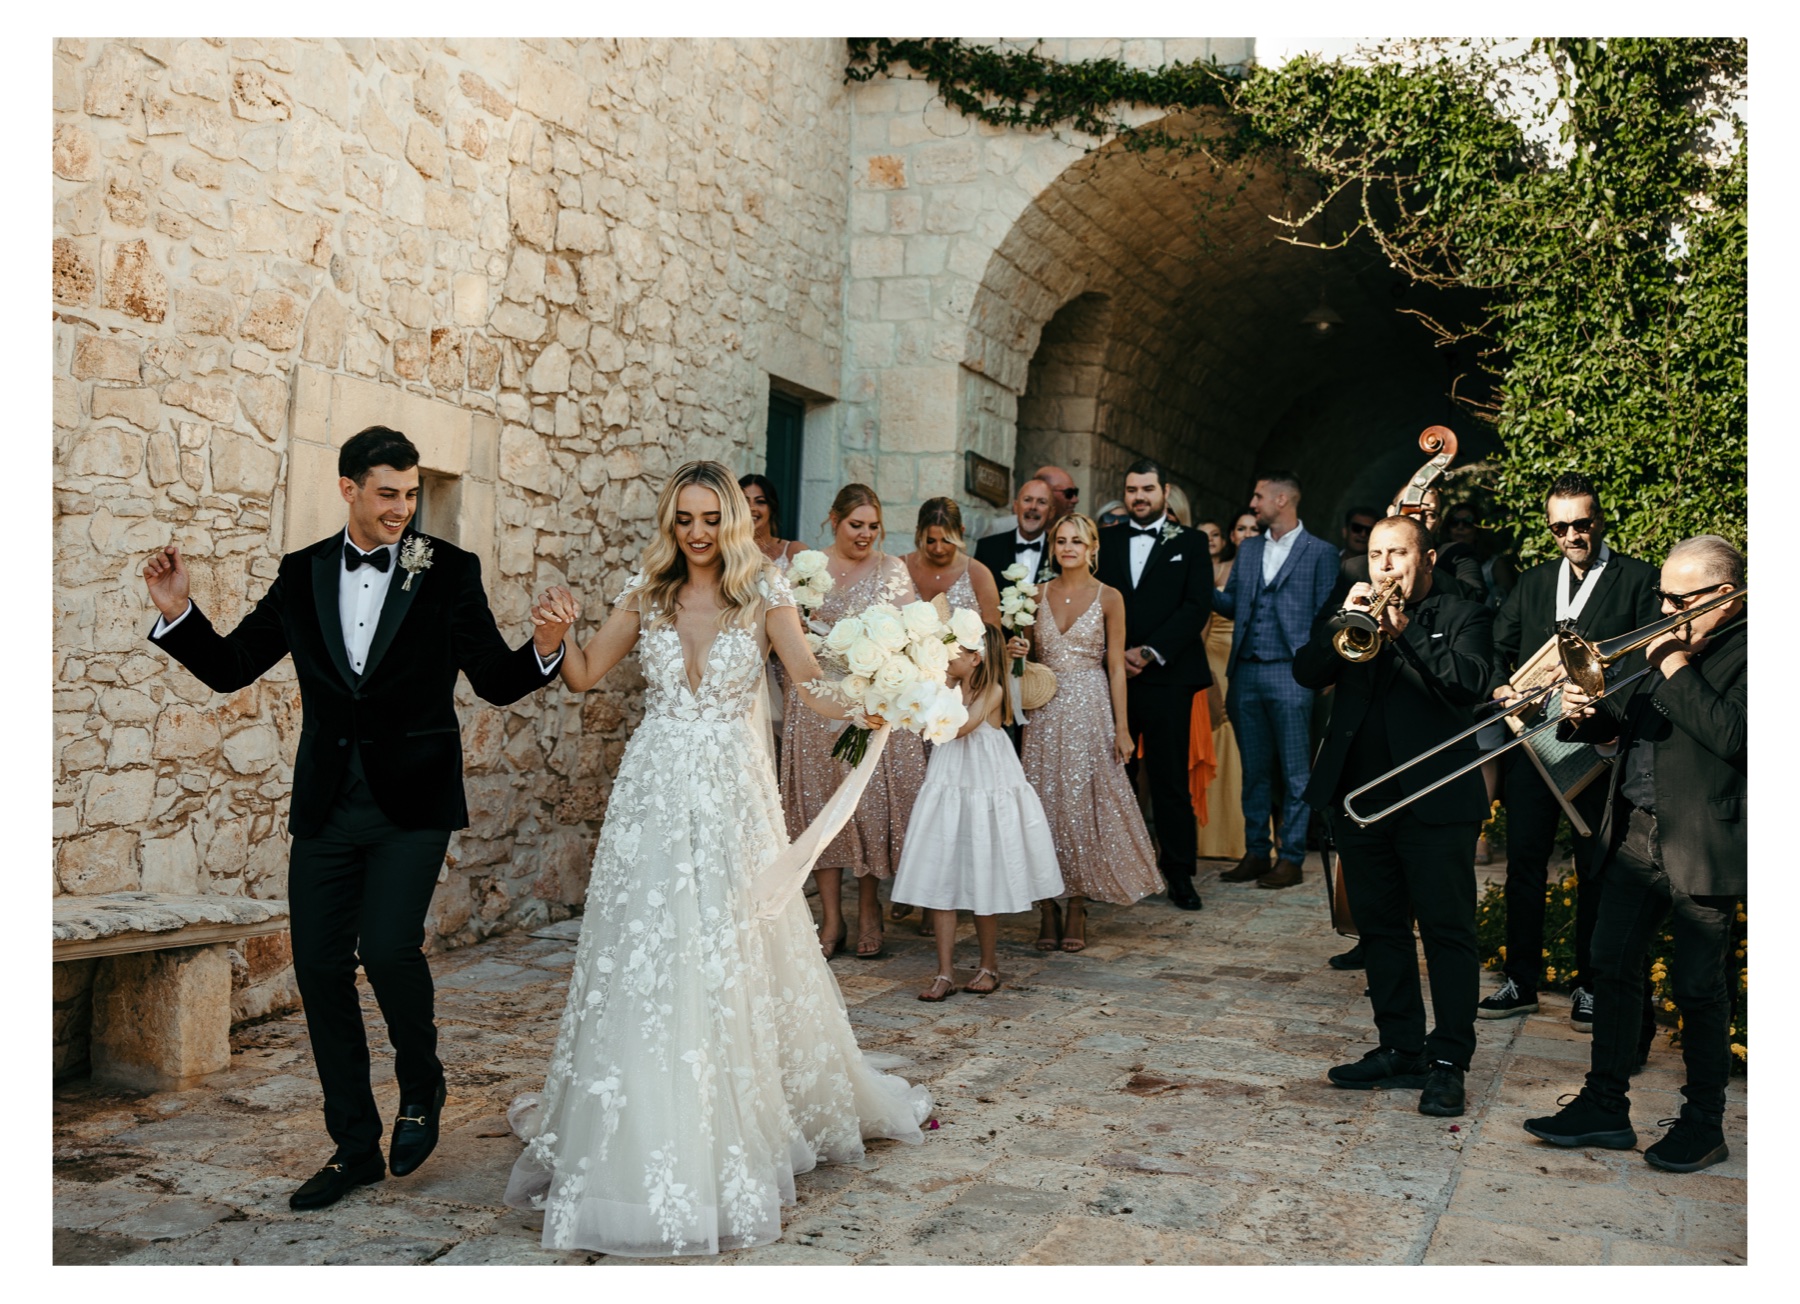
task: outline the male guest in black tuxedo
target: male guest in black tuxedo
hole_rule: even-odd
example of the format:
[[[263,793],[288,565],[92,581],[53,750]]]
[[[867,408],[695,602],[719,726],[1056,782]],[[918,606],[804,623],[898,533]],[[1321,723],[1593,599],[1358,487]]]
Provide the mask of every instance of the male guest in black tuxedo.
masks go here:
[[[1021,485],[1013,506],[1017,524],[1014,528],[987,535],[977,541],[974,557],[999,577],[1016,563],[1024,563],[1035,580],[1041,582],[1053,577],[1054,568],[1049,555],[1048,525],[1055,515],[1051,487],[1043,480],[1031,479]],[[1004,589],[1011,581],[997,580]]]
[[[1468,727],[1471,707],[1484,700],[1492,676],[1491,609],[1436,591],[1429,534],[1415,517],[1394,516],[1378,521],[1371,533],[1367,562],[1376,587],[1398,578],[1405,606],[1382,611],[1383,645],[1374,658],[1352,663],[1335,652],[1330,621],[1296,654],[1292,673],[1299,683],[1315,690],[1336,685],[1326,739],[1313,768],[1305,799],[1326,814],[1340,852],[1351,911],[1358,925],[1380,1045],[1360,1060],[1328,1071],[1332,1083],[1350,1089],[1422,1088],[1418,1111],[1446,1118],[1464,1113],[1464,1078],[1473,1053],[1479,963],[1476,944],[1474,850],[1486,809],[1485,788],[1476,770],[1365,828],[1342,813],[1344,795]],[[1358,811],[1373,812],[1451,772],[1479,755],[1471,737],[1358,798]],[[1436,1026],[1427,1034],[1412,922],[1416,918],[1425,953]],[[1365,582],[1351,590],[1349,604],[1367,608],[1374,590]]]
[[[1129,467],[1125,479],[1126,522],[1099,530],[1098,578],[1122,592],[1125,605],[1128,730],[1133,738],[1142,738],[1161,867],[1171,903],[1184,910],[1199,910],[1203,905],[1193,887],[1197,849],[1197,825],[1188,783],[1189,734],[1194,695],[1212,682],[1202,637],[1211,612],[1212,570],[1205,536],[1166,517],[1167,477],[1157,463],[1144,459]]]
[[[1586,476],[1568,472],[1554,482],[1546,498],[1547,524],[1562,554],[1560,559],[1526,570],[1496,614],[1494,629],[1497,701],[1516,697],[1507,677],[1549,639],[1562,621],[1572,621],[1577,633],[1596,642],[1637,629],[1657,618],[1657,571],[1650,565],[1614,552],[1605,541],[1605,521],[1596,487]],[[1548,866],[1554,851],[1562,807],[1520,746],[1502,757],[1507,818],[1506,957],[1502,986],[1481,1002],[1477,1013],[1487,1019],[1537,1011]],[[1580,1031],[1591,1031],[1594,1013],[1590,947],[1598,899],[1598,878],[1590,872],[1593,839],[1575,836],[1577,981],[1571,999],[1571,1024]],[[1594,781],[1571,802],[1591,830],[1600,823],[1607,785]],[[1642,663],[1636,653],[1618,666],[1623,675]]]
[[[1526,1131],[1555,1144],[1630,1149],[1637,1143],[1629,1112],[1628,1082],[1638,1056],[1637,1023],[1647,948],[1667,918],[1674,937],[1672,991],[1681,1015],[1686,1101],[1668,1133],[1644,1152],[1647,1163],[1665,1170],[1688,1173],[1723,1161],[1730,1154],[1721,1129],[1730,1067],[1730,957],[1737,902],[1747,894],[1747,627],[1737,619],[1745,606],[1740,599],[1693,618],[1646,645],[1651,674],[1597,703],[1570,684],[1562,697],[1569,719],[1558,733],[1616,750],[1602,823],[1596,833],[1601,894],[1592,945],[1597,991],[1591,1066],[1581,1093],[1556,1115],[1527,1120]],[[1660,570],[1660,607],[1668,616],[1744,587],[1744,557],[1723,538],[1705,534],[1675,545]]]
[[[189,597],[188,573],[174,543],[151,556],[143,570],[151,597],[162,614],[149,637],[217,693],[231,693],[253,682],[288,654],[294,659],[305,712],[292,783],[289,890],[294,967],[323,1091],[326,1126],[337,1148],[330,1161],[289,1198],[293,1209],[324,1208],[354,1187],[383,1179],[382,1122],[369,1082],[369,1055],[355,981],[359,961],[380,1004],[394,1052],[401,1103],[387,1162],[397,1176],[414,1171],[434,1149],[445,1095],[444,1071],[436,1053],[433,984],[423,951],[424,919],[452,831],[468,824],[454,688],[460,670],[484,700],[506,706],[549,682],[560,660],[565,625],[539,626],[532,643],[510,650],[495,628],[474,554],[407,528],[417,504],[419,452],[403,434],[377,425],[354,436],[339,451],[340,490],[349,508],[346,529],[281,560],[277,577],[257,606],[230,634],[220,635]]]

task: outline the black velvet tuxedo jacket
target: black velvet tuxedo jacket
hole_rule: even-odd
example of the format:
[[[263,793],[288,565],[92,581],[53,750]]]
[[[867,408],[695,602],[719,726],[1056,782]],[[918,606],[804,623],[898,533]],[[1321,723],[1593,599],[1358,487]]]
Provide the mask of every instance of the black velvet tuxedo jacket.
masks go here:
[[[301,839],[322,831],[355,746],[374,799],[391,821],[406,829],[456,829],[468,825],[454,689],[458,672],[466,673],[477,694],[495,705],[508,705],[547,683],[530,642],[511,650],[499,634],[485,598],[477,556],[438,539],[409,532],[402,541],[425,538],[431,549],[431,566],[417,572],[409,590],[396,563],[362,675],[352,671],[342,635],[339,595],[344,534],[340,533],[282,559],[275,582],[249,615],[230,634],[220,635],[196,604],[181,622],[154,641],[217,693],[231,693],[253,682],[288,654],[293,657],[302,697],[303,720],[295,767],[289,831]]]
[[[1130,527],[1122,524],[1100,528],[1097,578],[1121,591],[1126,608],[1126,648],[1149,646],[1162,656],[1164,665],[1152,659],[1131,684],[1206,687],[1212,683],[1203,636],[1212,608],[1212,567],[1206,536],[1179,525],[1156,539],[1135,589],[1131,582]]]
[[[1495,687],[1505,682],[1522,660],[1530,658],[1556,631],[1556,589],[1560,576],[1560,560],[1538,565],[1524,572],[1496,614],[1493,634],[1495,653]],[[1596,580],[1595,587],[1575,624],[1576,632],[1593,641],[1630,632],[1657,619],[1661,611],[1656,593],[1660,577],[1657,568],[1614,552]],[[1643,666],[1642,655],[1635,653],[1617,663],[1617,674],[1627,674]]]
[[[1593,718],[1558,728],[1559,737],[1592,743],[1619,742],[1619,752],[1610,770],[1607,806],[1597,833],[1597,870],[1602,872],[1623,838],[1629,804],[1618,794],[1631,744],[1641,738],[1653,742],[1657,840],[1672,887],[1693,896],[1744,896],[1747,892],[1747,625],[1725,631],[1670,679],[1654,671],[1620,694],[1601,698]]]
[[[1410,621],[1402,635],[1369,661],[1353,663],[1340,657],[1332,646],[1330,632],[1321,626],[1296,656],[1292,667],[1295,681],[1315,691],[1336,684],[1326,736],[1313,765],[1304,800],[1321,811],[1336,811],[1337,794],[1354,737],[1372,711],[1382,711],[1389,744],[1388,768],[1420,754],[1469,726],[1472,707],[1486,699],[1492,676],[1492,611],[1484,605],[1437,591],[1433,591],[1405,608]],[[1484,781],[1477,769],[1406,808],[1428,825],[1481,821],[1488,815]],[[1472,736],[1429,761],[1406,771],[1394,781],[1404,792],[1416,791],[1480,755]],[[1370,793],[1357,806],[1365,812],[1382,804]]]

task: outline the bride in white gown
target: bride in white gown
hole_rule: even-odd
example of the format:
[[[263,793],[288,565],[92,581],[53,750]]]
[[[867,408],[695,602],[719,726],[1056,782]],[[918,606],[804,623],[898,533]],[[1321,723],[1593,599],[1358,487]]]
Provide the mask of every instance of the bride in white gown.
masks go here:
[[[543,1246],[631,1256],[691,1255],[765,1244],[780,1237],[780,1208],[795,1199],[794,1176],[821,1163],[860,1160],[865,1137],[917,1142],[931,1107],[928,1092],[865,1064],[800,891],[770,920],[752,910],[751,882],[787,845],[783,810],[758,708],[771,644],[796,684],[820,677],[785,579],[755,548],[747,503],[730,472],[717,462],[681,466],[662,493],[657,508],[658,533],[608,621],[583,650],[568,646],[560,673],[576,691],[592,687],[635,646],[647,684],[644,717],[624,751],[596,849],[569,992],[542,1095],[521,1097],[510,1117],[527,1147],[513,1168],[505,1203],[544,1212]],[[575,599],[553,588],[537,615],[576,616]],[[842,711],[805,695],[824,714]]]

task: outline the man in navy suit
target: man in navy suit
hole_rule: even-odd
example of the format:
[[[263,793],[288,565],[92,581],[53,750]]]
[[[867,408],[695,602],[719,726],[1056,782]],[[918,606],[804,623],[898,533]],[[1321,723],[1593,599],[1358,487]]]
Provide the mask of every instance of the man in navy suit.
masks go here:
[[[1337,548],[1308,532],[1299,520],[1300,483],[1293,471],[1270,471],[1258,478],[1250,503],[1263,532],[1242,542],[1227,585],[1214,596],[1215,610],[1235,621],[1229,664],[1227,709],[1243,759],[1242,807],[1247,855],[1221,879],[1235,882],[1255,880],[1260,888],[1283,888],[1301,882],[1309,808],[1302,795],[1309,781],[1309,744],[1313,691],[1294,682],[1293,657],[1309,640],[1314,620],[1330,596],[1340,568]],[[1272,771],[1279,764],[1285,789],[1278,829],[1280,857],[1275,860],[1271,841]]]

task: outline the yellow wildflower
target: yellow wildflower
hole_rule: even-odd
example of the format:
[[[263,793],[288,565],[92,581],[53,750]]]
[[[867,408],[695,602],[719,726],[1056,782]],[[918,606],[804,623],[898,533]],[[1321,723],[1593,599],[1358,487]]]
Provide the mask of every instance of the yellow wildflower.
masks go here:
[[[1739,1043],[1732,1043],[1730,1048],[1732,1053],[1740,1059],[1747,1059],[1747,1047]]]

